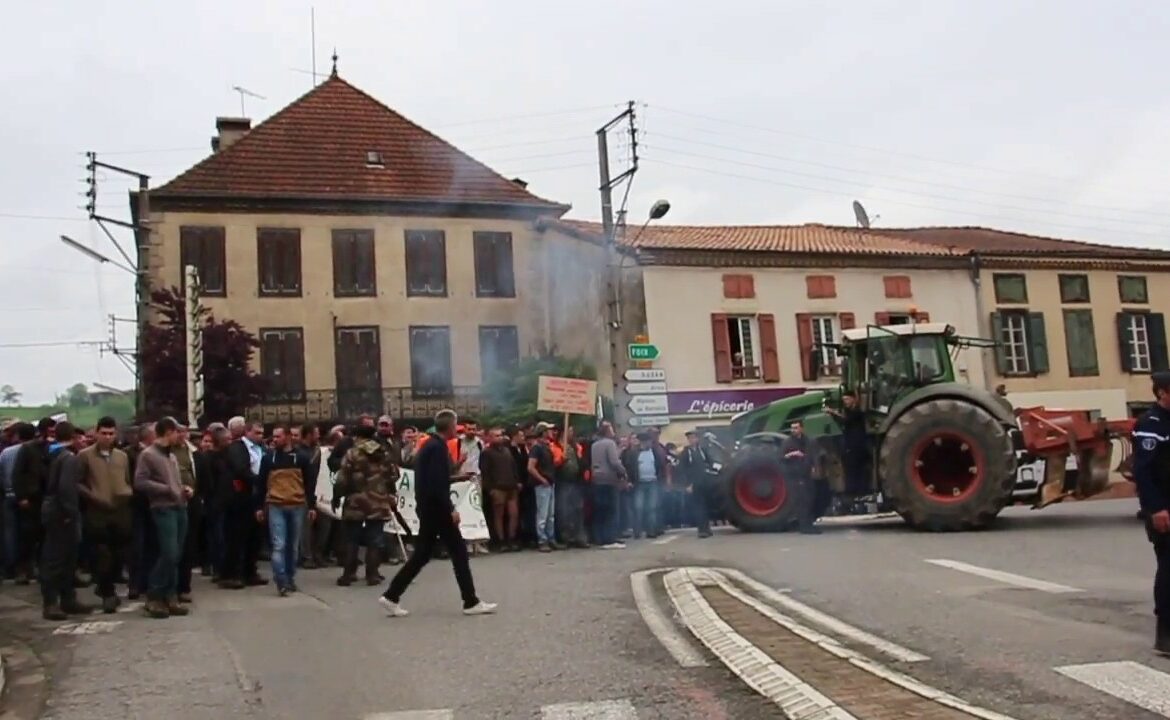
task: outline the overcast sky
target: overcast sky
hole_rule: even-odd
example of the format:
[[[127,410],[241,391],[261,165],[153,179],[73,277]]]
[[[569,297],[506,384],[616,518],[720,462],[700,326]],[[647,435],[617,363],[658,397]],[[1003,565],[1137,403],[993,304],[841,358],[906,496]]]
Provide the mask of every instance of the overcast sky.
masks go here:
[[[1170,3],[1000,0],[971,1],[605,0],[418,0],[322,2],[316,4],[317,68],[325,73],[336,45],[341,76],[507,175],[524,177],[537,194],[573,205],[572,217],[599,217],[594,130],[631,99],[638,103],[642,163],[628,200],[633,224],[659,196],[672,201],[671,223],[853,223],[850,200],[861,199],[879,226],[978,225],[1112,243],[1169,247],[1170,208],[1164,207],[1170,163],[1170,108],[1162,76],[1170,63]],[[54,1],[9,6],[0,33],[6,53],[0,135],[5,139],[0,185],[0,281],[9,305],[0,322],[0,384],[13,384],[30,401],[46,401],[75,381],[131,387],[131,373],[92,346],[15,347],[26,344],[105,340],[110,312],[130,318],[134,310],[130,275],[86,259],[56,240],[63,232],[115,258],[118,253],[82,212],[84,150],[166,181],[206,155],[216,116],[241,113],[236,84],[264,97],[246,99],[245,114],[259,121],[311,88],[310,3],[281,1],[172,3]],[[126,183],[107,173],[100,181],[99,211],[127,218]],[[614,138],[614,164],[621,167],[623,146]],[[133,325],[121,325],[122,342],[132,341]]]

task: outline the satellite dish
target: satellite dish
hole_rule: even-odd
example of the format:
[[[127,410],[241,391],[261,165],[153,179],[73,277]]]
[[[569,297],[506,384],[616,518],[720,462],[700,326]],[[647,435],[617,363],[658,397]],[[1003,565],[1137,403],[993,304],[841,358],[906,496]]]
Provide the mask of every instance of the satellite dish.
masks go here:
[[[863,229],[870,229],[870,219],[865,209],[860,202],[855,200],[852,204],[853,209],[858,226]]]

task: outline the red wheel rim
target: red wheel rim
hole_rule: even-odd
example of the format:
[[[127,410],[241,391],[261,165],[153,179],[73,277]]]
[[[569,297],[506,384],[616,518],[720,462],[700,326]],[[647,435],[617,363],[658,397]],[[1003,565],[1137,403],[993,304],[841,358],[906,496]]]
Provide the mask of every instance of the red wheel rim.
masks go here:
[[[787,498],[787,489],[785,480],[777,468],[769,466],[754,468],[744,468],[735,475],[734,484],[734,493],[737,504],[748,514],[759,517],[771,516],[784,506]]]
[[[986,465],[982,451],[972,438],[964,433],[955,431],[934,432],[918,442],[910,453],[911,476],[920,493],[935,502],[951,504],[964,501],[974,494],[984,482]]]

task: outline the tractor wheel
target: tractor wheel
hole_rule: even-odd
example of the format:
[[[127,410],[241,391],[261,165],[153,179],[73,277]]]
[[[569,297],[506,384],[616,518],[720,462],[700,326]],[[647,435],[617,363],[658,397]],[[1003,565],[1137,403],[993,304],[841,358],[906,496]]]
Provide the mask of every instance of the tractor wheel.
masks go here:
[[[724,481],[726,490],[724,494],[726,515],[733,526],[745,532],[773,532],[789,530],[798,520],[799,488],[795,483],[790,483],[784,478],[777,448],[763,446],[755,448],[746,448],[736,455],[726,473]]]
[[[896,420],[886,434],[879,453],[882,488],[892,507],[914,528],[940,532],[970,530],[986,527],[1010,500],[1015,482],[1015,457],[1012,443],[1006,429],[986,411],[970,403],[954,399],[936,399],[914,406]]]

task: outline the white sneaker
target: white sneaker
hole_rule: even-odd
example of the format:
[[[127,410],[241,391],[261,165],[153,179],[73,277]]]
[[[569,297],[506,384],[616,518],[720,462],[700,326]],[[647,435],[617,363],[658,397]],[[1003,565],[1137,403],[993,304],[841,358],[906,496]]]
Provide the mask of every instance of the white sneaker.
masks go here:
[[[625,549],[626,545],[621,542],[615,542],[601,546],[605,549],[609,549],[611,550],[618,549]]]
[[[378,601],[379,605],[383,607],[389,617],[404,617],[409,615],[409,612],[397,603],[390,600],[386,596],[381,596]]]
[[[485,602],[481,600],[475,606],[463,609],[463,614],[470,616],[477,615],[481,615],[494,614],[498,604]]]

